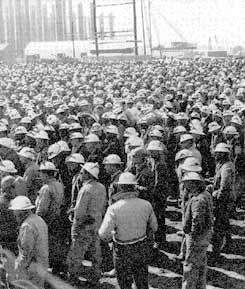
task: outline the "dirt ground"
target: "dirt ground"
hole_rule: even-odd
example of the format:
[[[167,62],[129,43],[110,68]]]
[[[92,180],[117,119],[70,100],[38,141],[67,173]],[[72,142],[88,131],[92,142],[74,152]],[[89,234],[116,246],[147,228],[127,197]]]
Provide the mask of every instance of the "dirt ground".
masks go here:
[[[236,219],[231,219],[232,231],[232,246],[229,252],[222,254],[222,261],[214,267],[208,265],[207,284],[208,284],[207,289],[245,289],[245,210],[239,210]],[[149,283],[151,289],[177,289],[181,288],[182,268],[182,264],[174,262],[172,258],[174,254],[178,254],[180,248],[181,238],[177,233],[181,228],[181,214],[179,209],[173,206],[168,206],[167,211],[167,218],[166,222],[167,228],[167,238],[168,244],[167,248],[160,252],[159,256],[154,256],[154,260],[149,269]],[[116,281],[116,278],[101,278],[102,288],[107,289],[119,288]]]

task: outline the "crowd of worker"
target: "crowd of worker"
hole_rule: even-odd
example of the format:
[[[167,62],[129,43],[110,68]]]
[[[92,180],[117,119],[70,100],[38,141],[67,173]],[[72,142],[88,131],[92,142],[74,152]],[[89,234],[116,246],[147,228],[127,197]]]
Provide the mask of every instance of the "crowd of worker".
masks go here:
[[[144,61],[100,61],[92,63],[57,63],[18,64],[11,66],[0,64],[0,165],[1,190],[0,203],[0,245],[16,254],[14,276],[9,277],[9,282],[21,279],[28,280],[40,288],[45,286],[45,275],[39,274],[35,263],[67,280],[71,284],[79,287],[84,276],[88,283],[98,288],[101,276],[116,276],[120,289],[130,289],[133,283],[138,289],[148,288],[148,269],[153,251],[168,250],[165,221],[168,201],[180,207],[182,214],[182,248],[174,261],[183,260],[183,274],[182,289],[201,289],[206,287],[207,248],[211,244],[210,262],[221,262],[221,252],[229,250],[232,242],[229,219],[235,217],[236,209],[244,207],[245,167],[244,127],[245,115],[245,64],[243,59],[228,58],[220,60],[182,60],[172,59]],[[91,260],[92,268],[84,266],[84,260]]]

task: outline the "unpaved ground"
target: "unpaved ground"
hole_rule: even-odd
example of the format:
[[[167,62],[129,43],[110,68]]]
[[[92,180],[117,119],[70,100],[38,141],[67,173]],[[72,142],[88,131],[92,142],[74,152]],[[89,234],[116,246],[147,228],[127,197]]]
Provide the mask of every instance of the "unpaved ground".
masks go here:
[[[237,220],[231,219],[232,231],[232,247],[228,253],[222,254],[223,258],[222,262],[214,267],[208,266],[208,273],[207,277],[208,283],[207,289],[245,289],[245,211],[238,211]],[[182,264],[174,262],[172,258],[173,255],[179,252],[180,247],[181,237],[177,233],[181,228],[181,215],[180,210],[173,206],[168,206],[167,211],[167,218],[166,222],[167,226],[167,236],[168,246],[158,255],[154,256],[153,261],[149,269],[149,280],[150,288],[155,289],[169,289],[167,288],[177,289],[181,288],[182,268]],[[106,289],[119,289],[115,278],[103,278],[101,281],[101,288]],[[86,285],[80,288],[87,288]]]

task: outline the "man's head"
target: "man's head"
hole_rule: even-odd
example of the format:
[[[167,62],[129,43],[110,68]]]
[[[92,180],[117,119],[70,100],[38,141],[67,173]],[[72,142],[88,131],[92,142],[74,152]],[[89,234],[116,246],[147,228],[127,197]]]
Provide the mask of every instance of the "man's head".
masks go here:
[[[230,150],[229,146],[225,143],[219,143],[215,148],[214,153],[215,151],[215,159],[216,163],[217,163],[224,160],[224,161],[228,159],[230,154]]]
[[[123,163],[122,162],[119,156],[115,154],[110,154],[112,155],[108,155],[104,160],[103,163],[106,171],[109,175],[113,175],[114,174],[121,169]]]
[[[9,176],[5,176],[1,181],[1,190],[3,194],[6,194],[9,199],[13,199],[16,195],[15,178],[16,177],[11,176],[7,175]]]
[[[182,136],[181,134],[180,141],[180,145],[181,149],[188,149],[192,147],[194,140],[192,135],[190,134],[183,134]]]
[[[31,214],[32,211],[30,211],[36,207],[31,203],[30,199],[24,196],[18,196],[14,198],[10,203],[9,209],[13,211],[18,223],[20,224],[27,216]]]
[[[82,176],[81,178],[84,183],[84,181],[93,180],[98,180],[99,172],[99,165],[97,163],[87,162],[82,167]]]

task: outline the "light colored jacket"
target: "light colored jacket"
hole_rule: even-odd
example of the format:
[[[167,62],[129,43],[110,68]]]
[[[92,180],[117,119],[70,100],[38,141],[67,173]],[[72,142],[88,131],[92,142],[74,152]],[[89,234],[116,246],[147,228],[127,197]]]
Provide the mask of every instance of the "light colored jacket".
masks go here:
[[[41,287],[43,286],[43,281],[41,277],[37,275],[37,274],[31,265],[32,263],[36,263],[42,266],[46,271],[50,265],[48,260],[49,256],[48,237],[48,228],[46,224],[43,219],[35,214],[30,214],[23,222],[21,225],[17,242],[18,244],[19,253],[15,265],[17,277],[19,279],[29,279],[32,283]]]
[[[36,201],[36,214],[40,216],[44,219],[48,226],[50,226],[54,220],[55,221],[60,215],[61,207],[63,203],[64,199],[64,189],[63,184],[57,181],[57,180],[53,178],[49,180],[48,180],[46,184],[42,186],[42,187],[38,193],[38,195]]]
[[[136,242],[136,241],[146,237],[148,228],[154,232],[157,231],[157,220],[151,204],[147,201],[136,197],[135,192],[131,192],[127,193],[121,193],[121,198],[115,203],[108,208],[102,224],[99,230],[99,235],[102,240],[110,241],[113,237],[117,242],[124,243]]]
[[[79,192],[74,210],[74,217],[72,227],[72,237],[73,239],[80,235],[82,231],[82,229],[86,228],[86,230],[93,232],[97,232],[102,222],[102,218],[105,211],[106,201],[106,190],[104,186],[100,183],[94,180],[90,180],[84,182],[82,187]]]

